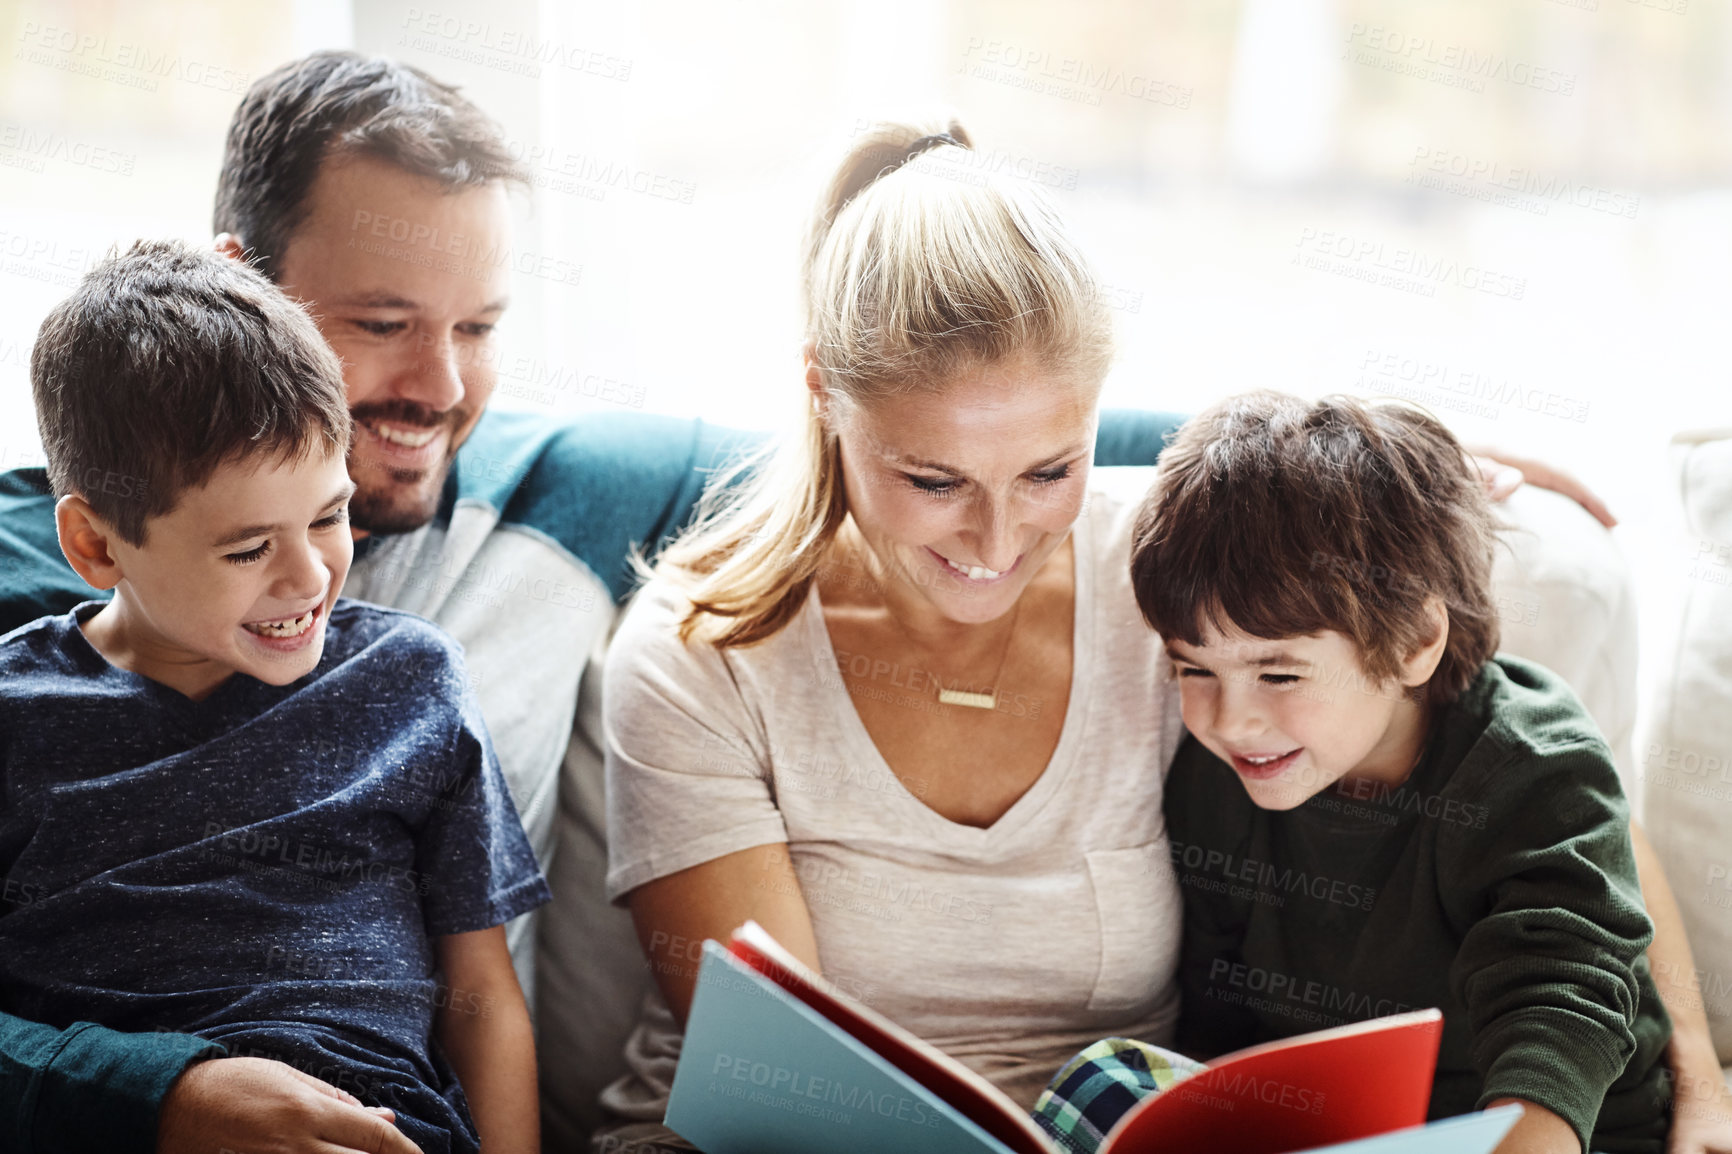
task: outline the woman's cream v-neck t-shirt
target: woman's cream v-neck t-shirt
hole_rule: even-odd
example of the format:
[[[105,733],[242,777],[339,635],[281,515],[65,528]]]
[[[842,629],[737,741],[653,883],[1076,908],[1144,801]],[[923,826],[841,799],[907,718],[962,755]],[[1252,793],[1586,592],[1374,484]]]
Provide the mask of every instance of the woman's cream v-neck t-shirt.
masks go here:
[[[1071,692],[1059,742],[1041,778],[989,829],[953,823],[931,809],[886,765],[854,707],[828,636],[816,587],[787,628],[763,644],[723,651],[679,642],[676,629],[685,601],[657,579],[638,595],[610,648],[605,677],[611,899],[658,878],[743,849],[784,842],[811,914],[823,973],[840,987],[980,1072],[1027,1107],[1066,1058],[1104,1035],[1123,1034],[1158,1043],[1170,1040],[1177,1009],[1174,979],[1182,911],[1162,818],[1162,783],[1182,732],[1175,687],[1159,640],[1140,617],[1130,586],[1129,549],[1135,509],[1096,492],[1075,526],[1076,592]],[[658,1120],[677,1059],[680,1034],[653,993],[627,1052],[636,1076],[612,1087],[603,1100],[628,1116]],[[1038,703],[1010,698],[1001,703],[1003,725],[1016,725]],[[899,676],[862,669],[857,694]]]

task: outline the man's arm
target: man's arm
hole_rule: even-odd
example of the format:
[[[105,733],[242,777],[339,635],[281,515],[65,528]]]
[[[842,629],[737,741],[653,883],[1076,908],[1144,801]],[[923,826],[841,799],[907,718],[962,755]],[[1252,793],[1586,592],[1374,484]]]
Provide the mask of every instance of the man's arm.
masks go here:
[[[526,1005],[512,966],[502,925],[483,930],[439,936],[435,943],[446,988],[435,1019],[436,1036],[464,1090],[483,1147],[491,1154],[533,1154],[539,1148],[539,1119],[534,1041]]]
[[[1153,466],[1170,437],[1189,418],[1188,414],[1131,409],[1102,409],[1095,449],[1094,464],[1101,467],[1122,466]]]
[[[7,1136],[6,1148],[24,1154],[52,1154],[72,1150],[148,1151],[155,1148],[159,1108],[173,1083],[187,1067],[201,1058],[224,1053],[221,1047],[200,1038],[176,1033],[121,1033],[83,1021],[63,1030],[0,1013],[0,1132]]]
[[[67,563],[60,550],[54,512],[55,502],[43,468],[23,468],[0,473],[0,635],[47,615],[62,613],[81,602],[110,595],[89,587]]]
[[[58,1154],[87,1150],[129,1154],[217,1154],[222,1150],[271,1149],[376,1154],[420,1154],[414,1144],[396,1130],[390,1110],[364,1108],[352,1096],[280,1062],[251,1058],[224,1058],[221,1045],[190,1035],[165,1032],[123,1033],[84,1021],[60,1030],[0,1012],[0,1148],[16,1154]]]

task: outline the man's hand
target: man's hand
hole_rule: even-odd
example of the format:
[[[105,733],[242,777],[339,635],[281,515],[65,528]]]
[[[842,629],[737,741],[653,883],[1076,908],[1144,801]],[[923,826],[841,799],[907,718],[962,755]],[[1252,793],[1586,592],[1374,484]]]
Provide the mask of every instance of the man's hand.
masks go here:
[[[1488,496],[1494,503],[1505,499],[1524,483],[1559,493],[1577,502],[1609,530],[1619,523],[1606,504],[1583,483],[1572,475],[1538,460],[1517,456],[1499,449],[1481,446],[1468,446],[1467,450],[1486,484]]]
[[[383,1107],[367,1108],[347,1092],[279,1062],[260,1058],[211,1058],[191,1064],[174,1082],[160,1107],[157,1154],[296,1154],[421,1154],[419,1148],[395,1129],[393,1112]]]

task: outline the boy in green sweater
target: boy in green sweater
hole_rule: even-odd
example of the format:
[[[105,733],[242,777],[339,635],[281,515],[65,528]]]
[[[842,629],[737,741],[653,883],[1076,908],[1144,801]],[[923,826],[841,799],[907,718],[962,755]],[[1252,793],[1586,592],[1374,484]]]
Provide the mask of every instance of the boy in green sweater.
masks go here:
[[[1133,585],[1145,620],[1167,640],[1190,734],[1165,783],[1165,814],[1185,910],[1179,1048],[1203,1056],[1362,1019],[1435,1005],[1446,1021],[1429,1113],[1434,1119],[1516,1101],[1526,1110],[1500,1151],[1663,1151],[1670,1093],[1663,1057],[1671,1027],[1643,956],[1653,931],[1642,902],[1620,785],[1607,744],[1566,683],[1543,667],[1495,654],[1499,632],[1491,581],[1494,524],[1482,488],[1449,430],[1415,407],[1337,397],[1314,403],[1265,391],[1230,399],[1185,426],[1162,458],[1160,479],[1142,507],[1132,558]]]

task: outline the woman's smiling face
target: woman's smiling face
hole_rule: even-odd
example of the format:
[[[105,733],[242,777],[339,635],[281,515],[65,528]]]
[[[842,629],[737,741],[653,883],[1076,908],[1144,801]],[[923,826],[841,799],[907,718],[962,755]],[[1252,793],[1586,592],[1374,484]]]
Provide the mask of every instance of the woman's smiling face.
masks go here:
[[[993,620],[1008,612],[1082,512],[1094,447],[1099,387],[1066,382],[1027,357],[975,368],[934,389],[890,397],[829,414],[837,423],[848,508],[859,532],[890,578],[904,582],[943,616],[962,625]]]

